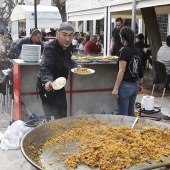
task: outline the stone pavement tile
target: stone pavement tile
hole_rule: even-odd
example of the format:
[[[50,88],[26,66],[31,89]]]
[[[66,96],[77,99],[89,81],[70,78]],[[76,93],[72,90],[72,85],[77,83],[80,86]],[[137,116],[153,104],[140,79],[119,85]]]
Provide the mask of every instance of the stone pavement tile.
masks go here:
[[[20,149],[18,150],[1,150],[0,148],[0,153],[1,157],[0,162],[0,170],[36,170],[36,168],[31,165],[24,157],[22,154]]]
[[[25,158],[22,154],[20,149],[18,150],[1,150],[0,148],[0,170],[36,170]],[[10,124],[10,116],[6,113],[2,113],[0,110],[0,132],[4,133],[6,130],[6,129]]]

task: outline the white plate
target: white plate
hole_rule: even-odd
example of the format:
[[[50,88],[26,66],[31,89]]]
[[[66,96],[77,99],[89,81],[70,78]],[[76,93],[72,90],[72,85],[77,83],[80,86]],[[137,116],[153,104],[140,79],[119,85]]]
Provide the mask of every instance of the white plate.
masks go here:
[[[31,56],[33,57],[29,56],[22,55],[21,54],[22,58],[32,59],[36,58],[40,58],[40,54],[39,56]]]
[[[117,60],[118,58],[118,56],[113,56],[113,58],[108,58],[111,60]],[[111,55],[111,57],[112,57],[112,56]]]
[[[36,47],[38,46],[30,47],[26,47],[22,46],[22,49],[27,50],[33,49],[37,50],[41,49],[41,46]]]
[[[22,55],[22,58],[26,58],[30,59],[39,58],[40,54],[39,56],[28,56]]]
[[[70,58],[73,60],[77,60],[77,58]]]
[[[39,51],[33,51],[35,50],[29,51],[22,50],[21,52],[23,53],[30,54],[34,54],[41,53],[40,49]]]
[[[31,61],[29,62],[33,61],[34,62],[40,60],[38,59],[26,59],[22,58],[22,60],[27,61]]]
[[[111,62],[111,60],[98,60],[98,59],[95,61],[102,62]]]
[[[40,49],[33,49],[35,48],[30,49],[26,49],[22,48],[22,51],[29,52],[38,52],[42,50]]]
[[[90,63],[91,61],[92,60],[82,61],[76,60],[77,63]]]
[[[28,56],[32,57],[36,56],[40,56],[40,54],[35,54],[37,55],[33,54],[35,55],[30,55],[21,53],[22,56],[30,57]]]
[[[95,70],[87,68],[90,72],[91,73],[81,73],[73,72],[78,68],[75,68],[71,69],[72,72],[76,74],[85,75],[87,75],[95,73]]]

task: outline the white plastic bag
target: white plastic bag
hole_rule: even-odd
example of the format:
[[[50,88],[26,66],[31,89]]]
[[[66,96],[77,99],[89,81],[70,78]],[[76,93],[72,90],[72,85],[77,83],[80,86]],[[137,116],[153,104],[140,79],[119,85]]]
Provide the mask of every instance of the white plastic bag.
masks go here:
[[[19,149],[21,146],[21,140],[25,133],[29,131],[31,129],[30,127],[26,127],[24,122],[20,120],[16,121],[9,126],[8,127],[4,134],[4,136],[1,140],[1,144],[0,145],[1,149],[7,150],[10,149]]]

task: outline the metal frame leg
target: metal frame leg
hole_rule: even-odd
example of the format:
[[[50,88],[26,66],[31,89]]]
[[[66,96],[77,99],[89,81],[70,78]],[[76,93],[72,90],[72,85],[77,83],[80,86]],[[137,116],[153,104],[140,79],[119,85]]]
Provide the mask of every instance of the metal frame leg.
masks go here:
[[[8,82],[6,82],[6,111],[8,114],[8,101],[9,97],[8,90]]]
[[[3,94],[0,93],[0,109],[2,112],[3,107],[2,109],[3,98]]]
[[[161,101],[161,105],[160,108],[162,108],[163,101],[166,89],[167,88],[164,88]]]
[[[152,93],[151,91],[151,95],[152,97],[154,92],[155,86],[155,84],[153,84]]]
[[[147,58],[146,63],[146,68],[145,72],[146,70],[146,76],[148,80],[149,74],[149,62]]]
[[[1,100],[0,104],[0,108],[2,113],[3,113],[3,106],[5,102],[5,97],[1,92],[0,95],[0,102]]]

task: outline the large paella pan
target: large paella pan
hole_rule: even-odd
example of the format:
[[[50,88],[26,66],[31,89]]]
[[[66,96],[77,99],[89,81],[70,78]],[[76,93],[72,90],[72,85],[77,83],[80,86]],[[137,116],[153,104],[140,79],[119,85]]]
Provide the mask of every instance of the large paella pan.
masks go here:
[[[170,129],[170,125],[165,123],[159,122],[154,121],[142,118],[139,119],[137,129],[139,130],[131,130],[130,128],[136,118],[131,117],[116,115],[89,115],[85,116],[82,116],[72,117],[61,119],[55,121],[42,124],[38,126],[24,136],[21,142],[21,150],[26,159],[33,165],[38,169],[55,170],[67,170],[71,169],[84,170],[93,169],[97,170],[101,169],[106,170],[112,170],[116,168],[104,168],[104,166],[93,166],[91,161],[91,164],[86,164],[86,162],[78,161],[78,160],[81,155],[73,163],[69,161],[71,153],[73,157],[77,156],[73,154],[76,154],[81,149],[87,147],[87,142],[85,142],[88,137],[84,138],[84,144],[75,138],[80,134],[80,131],[86,131],[87,124],[85,125],[82,123],[84,120],[89,121],[88,124],[94,121],[98,123],[92,124],[91,129],[97,129],[99,133],[99,124],[105,134],[104,130],[109,130],[106,128],[110,128],[110,125],[116,128],[121,126],[125,129],[123,131],[129,130],[133,133],[136,131],[142,131],[143,128],[148,127],[153,127],[164,130],[166,129]],[[170,164],[170,159],[169,155],[170,151],[167,150],[167,154],[164,153],[159,161],[151,160],[144,161],[141,163],[136,163],[132,164],[128,167],[123,167],[122,163],[116,169],[143,170],[152,169],[165,166]],[[92,155],[100,148],[101,144],[96,141],[89,135],[89,141],[96,145],[92,147],[93,151]],[[69,134],[71,138],[72,134],[70,132],[71,129],[75,131],[78,125],[79,131],[75,132],[74,135],[75,140],[69,140],[72,139],[65,136]],[[96,155],[96,159],[100,160],[99,159],[105,156],[98,153]],[[137,151],[132,147],[130,151],[134,156]],[[111,134],[109,140],[116,135],[115,134]],[[75,123],[80,121],[82,121],[79,125]],[[112,157],[112,160],[117,159],[117,157]],[[59,140],[62,136],[64,140]],[[170,144],[165,147],[170,148]],[[118,136],[121,140],[122,136]],[[105,125],[102,128],[101,124]],[[136,157],[135,160],[139,160]],[[162,144],[160,142],[160,147]],[[98,134],[101,136],[101,133]],[[132,139],[128,139],[128,141]]]

